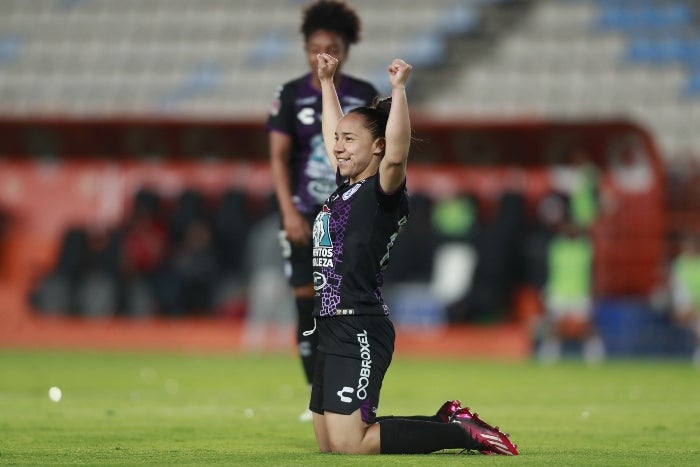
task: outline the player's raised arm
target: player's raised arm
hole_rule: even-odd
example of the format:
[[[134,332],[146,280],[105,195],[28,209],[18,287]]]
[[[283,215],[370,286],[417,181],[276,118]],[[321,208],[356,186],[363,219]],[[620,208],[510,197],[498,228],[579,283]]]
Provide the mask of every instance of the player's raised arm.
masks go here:
[[[405,88],[407,81],[412,69],[411,65],[400,59],[394,59],[388,68],[389,80],[392,88],[391,97],[391,105],[385,133],[386,144],[385,153],[379,168],[381,188],[388,193],[394,192],[403,182],[406,176],[406,165],[409,152],[411,136],[411,130],[409,112]]]
[[[322,132],[327,156],[334,171],[336,171],[338,162],[334,155],[333,149],[335,145],[336,139],[335,133],[338,123],[343,116],[342,110],[333,81],[334,74],[339,64],[338,60],[329,54],[322,53],[318,55],[318,75],[321,83],[322,97]]]

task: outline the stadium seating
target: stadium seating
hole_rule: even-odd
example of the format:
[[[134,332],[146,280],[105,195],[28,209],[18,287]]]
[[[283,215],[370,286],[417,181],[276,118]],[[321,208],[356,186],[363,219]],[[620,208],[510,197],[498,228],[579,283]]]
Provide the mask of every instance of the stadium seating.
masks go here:
[[[633,1],[568,0],[564,1],[456,0],[381,2],[358,0],[353,2],[363,19],[363,40],[354,47],[345,71],[369,78],[386,93],[385,65],[393,56],[401,56],[423,68],[410,89],[415,106],[429,115],[506,117],[535,116],[566,118],[629,115],[654,131],[667,159],[684,149],[700,148],[700,136],[692,123],[700,118],[700,81],[697,70],[700,53],[697,14],[689,0],[647,0]],[[0,114],[150,115],[154,114],[235,117],[263,117],[275,88],[282,81],[306,71],[298,28],[303,0],[269,0],[175,0],[164,2],[97,0],[7,0],[0,7]]]
[[[123,114],[171,113],[258,116],[265,113],[275,87],[282,81],[306,70],[298,28],[303,2],[263,0],[230,2],[221,0],[152,2],[97,0],[63,1],[35,0],[30,2],[13,0],[0,6],[0,62],[3,92],[0,102],[0,113]],[[422,65],[432,65],[441,59],[442,32],[460,32],[470,27],[475,19],[470,2],[440,0],[436,2],[382,3],[361,0],[355,3],[364,20],[365,43],[359,45],[347,70],[373,77],[397,54]]]
[[[439,87],[427,88],[423,93],[431,112],[443,115],[461,114],[502,117],[540,116],[560,118],[603,117],[614,115],[628,115],[653,131],[666,158],[671,159],[683,150],[700,148],[700,141],[692,123],[700,117],[697,66],[700,54],[697,17],[690,1],[665,2],[652,0],[628,1],[569,0],[560,2],[542,1],[529,2],[514,25],[498,27],[486,42],[479,36],[481,48],[467,45],[475,39],[463,39],[455,47],[464,53],[455,54],[458,63],[447,71],[457,77]]]

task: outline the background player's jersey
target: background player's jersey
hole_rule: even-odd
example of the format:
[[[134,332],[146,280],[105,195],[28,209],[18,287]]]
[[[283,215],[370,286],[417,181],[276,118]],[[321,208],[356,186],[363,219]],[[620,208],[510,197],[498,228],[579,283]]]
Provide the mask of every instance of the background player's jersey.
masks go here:
[[[311,86],[311,73],[281,85],[278,89],[267,121],[267,131],[276,131],[292,136],[292,150],[290,156],[290,164],[291,184],[294,204],[301,213],[316,213],[319,207],[336,188],[335,174],[327,158],[323,142],[321,126],[321,113],[322,105],[321,92]],[[353,108],[371,104],[379,92],[369,83],[342,74],[337,90],[338,97],[344,113]]]
[[[399,229],[407,222],[409,213],[408,196],[404,186],[391,195],[384,194],[379,185],[378,174],[354,184],[344,183],[330,196],[316,217],[313,228],[313,260],[315,299],[314,317],[326,317],[340,315],[387,315],[389,311],[382,298],[383,271],[388,264],[390,251],[398,235]]]

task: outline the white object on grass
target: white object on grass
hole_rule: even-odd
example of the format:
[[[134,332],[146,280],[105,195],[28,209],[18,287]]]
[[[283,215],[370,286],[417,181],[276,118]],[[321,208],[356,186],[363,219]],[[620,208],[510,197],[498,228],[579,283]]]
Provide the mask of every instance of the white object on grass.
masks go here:
[[[61,400],[62,396],[62,392],[60,388],[55,386],[53,386],[49,389],[48,394],[49,398],[54,402],[58,402]]]

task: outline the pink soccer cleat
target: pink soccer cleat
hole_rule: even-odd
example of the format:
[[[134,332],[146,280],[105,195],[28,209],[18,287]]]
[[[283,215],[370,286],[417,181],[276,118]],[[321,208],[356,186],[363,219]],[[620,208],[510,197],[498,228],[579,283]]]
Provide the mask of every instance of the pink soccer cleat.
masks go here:
[[[444,423],[449,423],[452,417],[457,411],[461,409],[461,400],[449,400],[444,403],[436,413],[436,416]]]
[[[518,455],[517,447],[508,439],[508,435],[501,432],[498,427],[494,427],[479,418],[477,413],[471,413],[468,407],[458,409],[450,419],[450,423],[459,423],[466,433],[470,437],[480,446],[478,449],[482,454]]]

